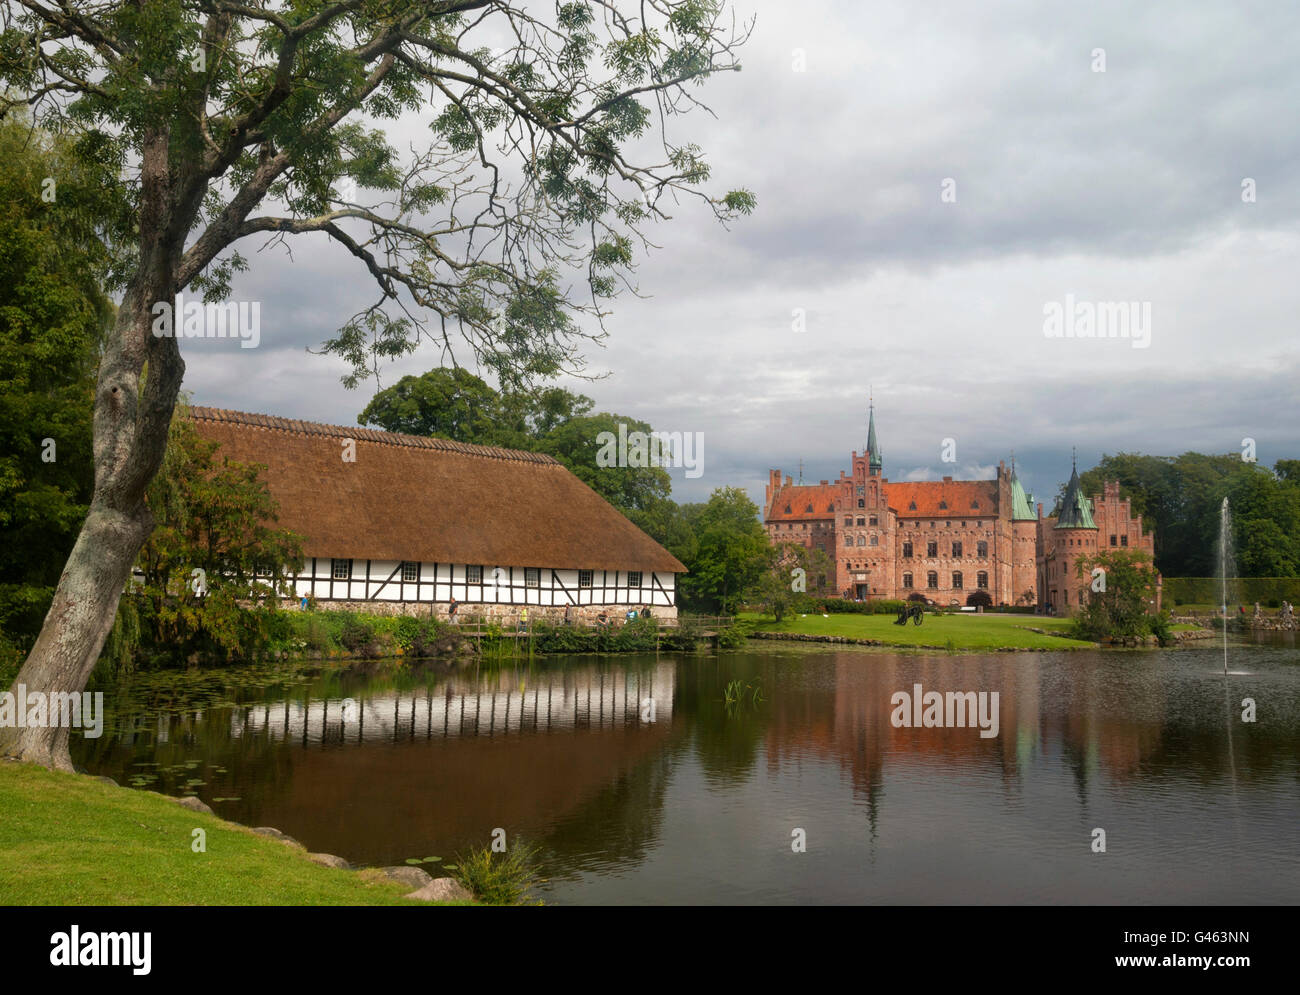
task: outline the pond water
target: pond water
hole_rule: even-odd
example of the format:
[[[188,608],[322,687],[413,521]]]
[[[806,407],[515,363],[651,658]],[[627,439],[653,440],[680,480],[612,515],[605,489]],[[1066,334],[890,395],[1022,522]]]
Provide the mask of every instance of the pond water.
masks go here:
[[[1247,674],[1224,678],[1219,645],[1168,652],[1009,653],[962,655],[769,649],[704,656],[541,658],[453,671],[394,662],[141,676],[106,691],[109,725],[99,741],[73,739],[74,760],[94,773],[170,794],[195,793],[224,817],[253,826],[273,825],[308,845],[363,865],[396,864],[489,842],[494,829],[539,845],[546,903],[1293,903],[1300,900],[1300,657],[1292,636],[1232,644],[1230,666]],[[998,692],[996,736],[971,727],[894,727],[894,693]],[[723,701],[732,680],[750,689],[738,704]],[[1244,698],[1255,701],[1256,722],[1242,722]],[[1105,830],[1105,853],[1094,852],[1095,829]]]

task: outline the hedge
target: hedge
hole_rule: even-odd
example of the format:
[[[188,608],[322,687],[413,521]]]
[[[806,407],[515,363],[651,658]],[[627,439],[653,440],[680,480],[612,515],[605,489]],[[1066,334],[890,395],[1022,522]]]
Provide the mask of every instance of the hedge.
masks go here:
[[[1256,602],[1275,608],[1284,600],[1294,604],[1300,603],[1300,577],[1284,578],[1240,578],[1229,581],[1229,597],[1234,601],[1249,604]],[[1216,605],[1222,602],[1222,583],[1219,578],[1207,577],[1167,578],[1163,578],[1163,600],[1165,605],[1200,604]]]

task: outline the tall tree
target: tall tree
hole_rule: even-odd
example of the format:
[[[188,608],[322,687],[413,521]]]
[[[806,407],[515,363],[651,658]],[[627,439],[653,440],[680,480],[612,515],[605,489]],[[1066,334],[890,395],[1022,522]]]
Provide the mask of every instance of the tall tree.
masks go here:
[[[82,159],[116,163],[124,173],[103,228],[116,247],[121,302],[99,366],[94,409],[94,488],[85,522],[59,580],[49,614],[17,680],[38,691],[80,691],[93,669],[133,562],[153,526],[144,495],[161,462],[184,368],[176,336],[153,331],[182,289],[218,302],[247,263],[237,248],[244,239],[317,233],[357,260],[378,286],[376,303],[346,323],[324,348],[351,363],[347,384],[375,374],[381,359],[406,354],[427,337],[451,357],[462,347],[508,384],[576,365],[583,342],[603,333],[580,326],[583,316],[597,320],[628,274],[646,223],[663,217],[674,195],[697,197],[723,220],[752,210],[754,197],[742,189],[712,198],[700,189],[710,173],[699,148],[666,132],[675,115],[697,104],[701,80],[738,67],[733,55],[745,34],[716,0],[661,0],[627,5],[608,0],[562,2],[545,18],[518,0],[103,0],[85,4],[21,0],[7,3],[0,49],[1,110],[30,105],[51,131],[73,135]],[[70,769],[66,728],[0,732],[0,753]],[[406,161],[372,123],[432,110],[433,142]],[[585,277],[584,297],[565,289],[575,269]],[[652,143],[660,149],[658,165],[636,162]]]

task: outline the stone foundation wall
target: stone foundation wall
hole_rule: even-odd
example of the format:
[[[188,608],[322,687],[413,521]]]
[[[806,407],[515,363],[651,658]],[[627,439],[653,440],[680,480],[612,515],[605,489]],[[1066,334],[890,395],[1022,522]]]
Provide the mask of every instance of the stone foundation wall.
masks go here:
[[[457,614],[458,621],[463,624],[480,617],[506,624],[515,624],[526,607],[529,622],[541,620],[560,625],[564,620],[564,609],[550,606],[459,602]],[[425,618],[433,617],[445,623],[448,619],[448,604],[444,602],[348,601],[317,602],[317,610],[336,610],[387,616],[406,615]],[[639,613],[648,607],[652,617],[662,623],[675,623],[678,617],[676,606],[669,607],[643,604],[621,604],[605,606],[593,605],[573,606],[570,611],[570,623],[581,625],[596,625],[601,611],[614,623],[623,623],[628,611],[634,609]],[[298,610],[298,602],[283,602],[284,610]]]

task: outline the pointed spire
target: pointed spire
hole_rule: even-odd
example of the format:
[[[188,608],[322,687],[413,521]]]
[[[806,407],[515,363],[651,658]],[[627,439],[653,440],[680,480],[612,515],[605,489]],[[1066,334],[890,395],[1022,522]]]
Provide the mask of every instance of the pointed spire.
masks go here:
[[[874,421],[874,403],[873,398],[869,400],[869,421],[867,450],[869,457],[869,472],[873,475],[878,475],[882,467],[882,461],[877,439]]]
[[[1096,529],[1091,513],[1091,503],[1082,493],[1081,485],[1077,469],[1077,454],[1072,448],[1072,474],[1062,501],[1060,512],[1055,528],[1079,528]]]
[[[1012,521],[1036,520],[1037,516],[1033,511],[1031,498],[1026,493],[1018,478],[1015,466],[1015,459],[1013,450],[1010,481],[1011,487]]]

